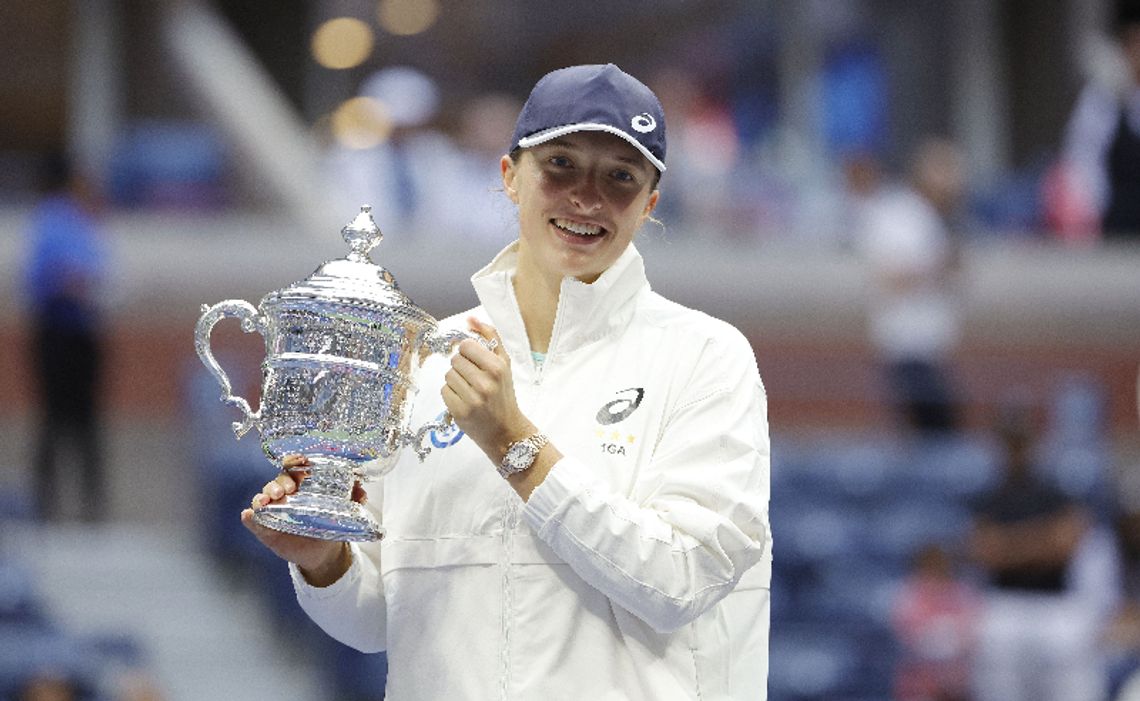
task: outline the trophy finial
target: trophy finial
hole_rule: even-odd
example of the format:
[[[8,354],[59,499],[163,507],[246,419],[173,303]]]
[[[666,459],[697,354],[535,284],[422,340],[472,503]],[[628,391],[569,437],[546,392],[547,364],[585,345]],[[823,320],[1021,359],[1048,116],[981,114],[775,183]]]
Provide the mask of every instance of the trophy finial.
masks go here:
[[[383,236],[371,214],[372,207],[366,204],[361,206],[361,211],[353,220],[342,229],[342,236],[352,249],[348,257],[350,260],[367,261],[369,252],[379,244]]]

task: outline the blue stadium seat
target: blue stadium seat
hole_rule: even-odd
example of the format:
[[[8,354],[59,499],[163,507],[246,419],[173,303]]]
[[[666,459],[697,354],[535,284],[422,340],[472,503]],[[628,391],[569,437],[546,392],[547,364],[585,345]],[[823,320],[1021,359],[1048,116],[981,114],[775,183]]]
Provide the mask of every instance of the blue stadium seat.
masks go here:
[[[13,695],[35,674],[45,673],[66,678],[85,688],[93,686],[99,672],[97,661],[82,641],[49,627],[41,625],[3,624],[0,628],[0,695]]]
[[[874,435],[860,435],[835,434],[815,437],[806,446],[795,440],[793,448],[784,448],[792,457],[773,468],[774,476],[778,468],[781,474],[773,479],[773,497],[782,497],[784,493],[777,490],[787,482],[794,492],[813,495],[820,499],[854,502],[873,500],[882,490],[890,488],[903,466],[901,447],[888,438]]]
[[[385,653],[362,653],[346,646],[333,642],[333,655],[335,659],[333,666],[333,674],[338,692],[337,697],[354,701],[383,701],[387,674],[387,658]]]
[[[867,513],[862,509],[839,504],[806,504],[786,505],[773,512],[771,518],[774,540],[774,557],[784,560],[787,565],[797,565],[822,563],[832,558],[866,551],[867,535]]]
[[[1111,475],[1114,457],[1111,448],[1106,441],[1080,442],[1068,443],[1051,439],[1046,441],[1039,452],[1040,457],[1037,464],[1042,474],[1068,496],[1086,503],[1102,515],[1107,515],[1115,503],[1114,489]]]
[[[994,485],[1000,479],[1002,458],[999,448],[989,435],[956,434],[918,439],[910,445],[906,457],[907,468],[901,485],[909,491],[940,496],[959,501],[966,501],[980,494]]]
[[[33,624],[45,625],[46,620],[41,600],[31,573],[27,568],[12,560],[0,559],[0,623]]]
[[[853,625],[866,632],[884,632],[889,630],[891,610],[905,570],[896,564],[855,556],[834,559],[818,572],[813,580],[803,583],[798,594],[798,615],[808,620]]]
[[[770,646],[770,663],[769,686],[773,695],[782,694],[792,698],[811,697],[825,697],[843,692],[846,681],[858,671],[858,659],[855,642],[836,634],[834,629],[816,626],[788,626],[772,630]]]
[[[970,511],[963,503],[946,498],[928,495],[898,496],[881,504],[869,517],[869,527],[867,531],[867,546],[877,557],[906,564],[922,547],[931,544],[939,544],[951,550],[957,549],[968,535],[971,521]]]
[[[889,639],[878,635],[869,635],[857,628],[836,624],[789,624],[772,630],[770,648],[769,701],[830,701],[840,698],[866,697],[889,689],[890,677],[884,670],[893,665],[893,649]]]
[[[4,489],[0,491],[0,522],[7,521],[30,521],[35,518],[37,509],[34,497],[32,493],[30,481],[27,483],[7,484]]]

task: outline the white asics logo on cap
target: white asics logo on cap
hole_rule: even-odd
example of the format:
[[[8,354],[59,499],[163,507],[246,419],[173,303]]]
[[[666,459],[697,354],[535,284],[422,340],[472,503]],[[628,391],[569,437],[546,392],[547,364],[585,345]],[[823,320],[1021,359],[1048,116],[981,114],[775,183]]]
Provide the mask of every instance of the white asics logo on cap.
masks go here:
[[[640,133],[647,133],[653,131],[657,126],[654,118],[648,113],[643,113],[634,117],[631,121],[631,127],[636,131]]]

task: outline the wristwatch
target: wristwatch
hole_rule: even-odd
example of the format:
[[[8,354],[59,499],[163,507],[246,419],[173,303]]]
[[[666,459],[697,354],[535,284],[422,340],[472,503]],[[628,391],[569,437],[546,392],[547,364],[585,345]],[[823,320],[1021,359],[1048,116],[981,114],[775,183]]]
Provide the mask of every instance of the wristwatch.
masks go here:
[[[497,470],[503,478],[525,471],[532,466],[540,451],[548,442],[548,437],[541,433],[536,433],[524,439],[511,443],[508,447],[505,455]]]

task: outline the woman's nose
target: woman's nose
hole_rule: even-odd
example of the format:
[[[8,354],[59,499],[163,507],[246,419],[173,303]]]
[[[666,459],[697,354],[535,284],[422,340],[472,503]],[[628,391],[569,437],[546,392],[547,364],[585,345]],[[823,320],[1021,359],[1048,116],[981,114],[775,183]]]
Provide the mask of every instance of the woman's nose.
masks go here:
[[[593,211],[601,208],[602,202],[600,192],[592,176],[584,176],[577,180],[570,194],[572,203],[579,208],[588,211]]]

